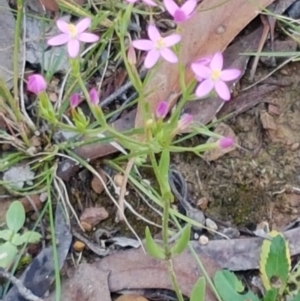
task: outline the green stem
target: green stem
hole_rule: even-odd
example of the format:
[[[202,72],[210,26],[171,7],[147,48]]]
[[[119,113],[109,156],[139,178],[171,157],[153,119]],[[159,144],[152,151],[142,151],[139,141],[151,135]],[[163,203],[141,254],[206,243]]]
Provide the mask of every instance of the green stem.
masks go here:
[[[172,285],[175,291],[178,300],[180,301],[184,301],[181,291],[179,287],[178,281],[177,281],[173,266],[169,244],[168,239],[168,224],[169,218],[170,200],[167,198],[163,197],[163,206],[162,227],[162,237],[164,252],[166,257],[166,261],[168,269],[169,274],[171,278]],[[154,153],[150,150],[149,156],[157,179],[160,184],[161,182],[159,168],[156,161]]]

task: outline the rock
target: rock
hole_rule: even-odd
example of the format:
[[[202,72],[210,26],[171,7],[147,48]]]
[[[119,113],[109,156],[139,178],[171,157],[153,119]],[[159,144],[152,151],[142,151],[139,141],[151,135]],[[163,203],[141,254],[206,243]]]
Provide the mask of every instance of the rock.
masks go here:
[[[91,186],[95,193],[100,194],[103,192],[104,188],[104,186],[101,180],[95,175],[93,175],[93,178],[91,182]],[[98,169],[97,171],[101,177],[105,185],[107,182],[107,177],[105,173],[102,169]]]
[[[198,240],[201,245],[205,245],[208,244],[209,240],[207,236],[203,235],[202,234],[199,238],[199,240]]]
[[[82,242],[77,240],[73,245],[73,247],[74,251],[78,252],[82,252],[84,250],[85,246],[86,245]]]
[[[92,226],[93,227],[95,226],[102,221],[108,218],[109,214],[108,213],[104,207],[91,207],[85,209],[80,218],[81,223],[84,222]]]
[[[217,225],[214,221],[209,218],[206,218],[206,227],[209,229],[207,229],[209,233],[214,234],[216,230],[217,231],[218,230],[218,226]]]

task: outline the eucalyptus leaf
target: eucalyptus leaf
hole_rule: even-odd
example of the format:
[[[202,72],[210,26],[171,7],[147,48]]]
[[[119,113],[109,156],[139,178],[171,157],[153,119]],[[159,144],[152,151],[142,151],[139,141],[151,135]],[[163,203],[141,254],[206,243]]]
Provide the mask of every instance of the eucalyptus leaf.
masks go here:
[[[22,242],[23,243],[35,243],[41,240],[42,237],[40,233],[33,231],[28,231],[21,235],[20,239]]]
[[[9,207],[9,208],[6,214],[6,222],[8,229],[16,233],[23,227],[25,220],[25,211],[23,206],[21,202],[17,201],[14,201]]]
[[[174,245],[171,249],[171,254],[173,255],[177,255],[183,252],[187,246],[190,239],[191,227],[190,223],[189,225],[188,223],[183,229],[181,235]]]
[[[14,245],[9,242],[3,243],[5,244],[0,245],[0,267],[5,268],[9,267],[12,263],[15,257],[18,253],[18,249]]]
[[[165,259],[165,256],[164,251],[154,240],[149,229],[149,227],[146,227],[145,234],[146,238],[146,242],[145,246],[148,253],[153,257],[159,259]]]
[[[8,229],[3,229],[5,230],[1,230],[0,233],[0,239],[7,241],[10,241],[11,240],[13,236],[13,232],[12,231]]]
[[[202,277],[198,279],[193,288],[191,294],[190,301],[204,301],[205,299],[205,279],[206,278]]]

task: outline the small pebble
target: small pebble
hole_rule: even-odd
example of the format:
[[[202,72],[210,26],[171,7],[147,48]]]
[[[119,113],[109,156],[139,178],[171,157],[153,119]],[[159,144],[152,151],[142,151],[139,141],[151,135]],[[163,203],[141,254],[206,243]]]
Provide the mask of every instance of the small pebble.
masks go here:
[[[74,251],[78,252],[82,252],[84,250],[85,246],[85,244],[83,242],[79,241],[75,241],[75,244],[74,242],[73,247]]]
[[[217,232],[218,228],[218,227],[216,223],[212,220],[208,218],[206,218],[206,227],[209,229],[207,229],[209,233],[214,234],[216,230]]]
[[[291,150],[294,151],[298,150],[300,145],[298,142],[291,145]]]
[[[198,200],[197,205],[197,207],[203,211],[205,211],[207,209],[209,201],[207,197],[202,197]]]
[[[56,93],[49,93],[48,96],[49,94],[49,98],[51,102],[57,102],[57,98],[58,100],[57,95]]]
[[[209,241],[208,237],[204,235],[201,235],[199,239],[200,240],[198,240],[201,245],[207,245]]]
[[[84,221],[83,221],[80,223],[82,227],[85,231],[90,232],[92,229],[92,225]]]
[[[124,176],[121,174],[119,173],[115,175],[113,179],[116,186],[121,187],[122,185],[123,180]]]
[[[278,72],[280,72],[280,74],[285,76],[289,75],[288,71],[286,69],[282,69]]]
[[[240,231],[239,233],[238,229],[230,227],[226,228],[221,232],[229,238],[232,239],[239,238],[240,236]]]

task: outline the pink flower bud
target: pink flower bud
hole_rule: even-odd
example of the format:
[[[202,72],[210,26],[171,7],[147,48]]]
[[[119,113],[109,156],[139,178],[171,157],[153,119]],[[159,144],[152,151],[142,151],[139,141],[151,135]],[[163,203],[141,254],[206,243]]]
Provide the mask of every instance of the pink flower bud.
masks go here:
[[[98,91],[94,88],[93,88],[89,91],[90,99],[91,104],[96,105],[100,104],[99,103],[99,96]]]
[[[136,65],[137,60],[136,58],[136,54],[133,46],[131,44],[128,49],[127,58],[129,64],[132,65]]]
[[[42,92],[46,90],[47,86],[47,84],[43,76],[39,74],[33,74],[28,77],[27,86],[27,90],[37,95]]]
[[[160,101],[157,106],[156,109],[156,117],[161,119],[165,118],[166,114],[167,116],[168,110],[168,103],[165,101]]]
[[[183,114],[179,121],[178,120],[177,131],[180,132],[188,128],[191,123],[193,119],[193,116],[190,114]]]
[[[217,142],[218,146],[223,149],[230,147],[234,144],[234,139],[230,137],[224,137],[220,139]]]
[[[81,99],[79,93],[75,93],[71,95],[70,100],[70,104],[72,109],[75,109],[79,104]]]

